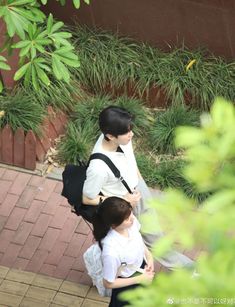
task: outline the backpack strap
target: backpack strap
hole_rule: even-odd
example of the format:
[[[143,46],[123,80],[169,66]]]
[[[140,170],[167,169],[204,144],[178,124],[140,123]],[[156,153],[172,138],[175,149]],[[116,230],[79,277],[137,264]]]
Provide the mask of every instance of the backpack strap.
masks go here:
[[[121,175],[120,171],[119,170],[111,160],[109,157],[101,153],[95,153],[91,155],[89,160],[88,163],[89,166],[90,161],[94,159],[99,159],[105,162],[109,167],[113,173],[116,178],[118,178],[125,187],[130,194],[133,194],[132,190],[130,188],[127,183]]]

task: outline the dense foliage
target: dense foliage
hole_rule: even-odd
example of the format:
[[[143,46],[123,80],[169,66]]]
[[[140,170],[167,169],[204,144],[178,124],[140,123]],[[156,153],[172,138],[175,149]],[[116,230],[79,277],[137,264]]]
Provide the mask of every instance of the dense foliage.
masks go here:
[[[214,193],[206,199],[201,206],[195,209],[195,203],[189,199],[179,190],[168,190],[162,198],[152,202],[151,206],[156,209],[163,228],[167,228],[166,236],[154,246],[153,251],[156,256],[163,255],[176,241],[184,249],[190,250],[196,247],[201,247],[202,251],[196,260],[196,270],[199,275],[192,277],[192,272],[184,269],[169,273],[158,273],[152,284],[126,294],[131,306],[146,306],[150,307],[175,305],[176,306],[193,306],[197,304],[201,306],[209,306],[218,304],[222,306],[235,305],[234,292],[235,264],[234,260],[235,240],[234,234],[235,206],[235,109],[233,105],[219,97],[213,105],[211,113],[201,117],[201,128],[189,127],[182,127],[177,129],[176,143],[178,147],[185,149],[185,153],[188,164],[185,169],[185,176],[191,183],[196,185],[200,192]],[[144,227],[148,227],[148,231],[154,230],[156,222],[152,216],[144,216],[143,221]]]

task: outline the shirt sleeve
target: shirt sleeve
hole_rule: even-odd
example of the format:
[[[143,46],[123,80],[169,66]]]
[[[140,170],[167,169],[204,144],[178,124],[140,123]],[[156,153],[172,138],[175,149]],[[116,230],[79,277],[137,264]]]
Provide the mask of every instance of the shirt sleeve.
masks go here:
[[[103,267],[103,278],[109,282],[114,282],[117,276],[118,269],[120,268],[121,262],[120,264],[120,259],[113,254],[104,254],[106,255],[102,255]]]
[[[83,190],[83,194],[87,197],[91,199],[93,199],[97,197],[105,183],[106,183],[108,179],[108,175],[104,165],[104,161],[95,160],[91,161],[86,173],[86,179],[84,183]]]

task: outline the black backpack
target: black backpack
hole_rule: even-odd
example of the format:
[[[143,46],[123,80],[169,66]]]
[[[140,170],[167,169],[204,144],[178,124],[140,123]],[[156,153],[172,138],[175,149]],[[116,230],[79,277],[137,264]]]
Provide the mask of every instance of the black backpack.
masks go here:
[[[72,212],[83,217],[83,218],[89,222],[91,222],[94,214],[96,210],[96,206],[92,205],[86,205],[82,204],[82,197],[83,187],[86,177],[86,171],[88,167],[91,160],[94,159],[100,159],[106,163],[110,168],[114,174],[116,178],[120,179],[130,194],[132,192],[127,184],[121,176],[120,172],[113,163],[106,155],[99,153],[95,153],[91,155],[89,160],[87,164],[81,163],[78,165],[74,165],[70,164],[66,165],[64,170],[62,174],[63,188],[61,195],[67,198],[68,202],[72,207]]]

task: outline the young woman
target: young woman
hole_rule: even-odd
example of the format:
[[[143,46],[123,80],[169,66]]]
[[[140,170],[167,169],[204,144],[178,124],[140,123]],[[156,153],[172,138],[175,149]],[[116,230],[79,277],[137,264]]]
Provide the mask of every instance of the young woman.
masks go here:
[[[103,281],[106,288],[112,289],[112,294],[109,306],[112,307],[128,306],[128,302],[123,301],[119,298],[118,294],[122,292],[138,286],[143,281],[153,281],[154,273],[153,257],[145,245],[139,231],[140,229],[140,224],[134,216],[132,212],[132,206],[124,199],[117,197],[109,197],[104,200],[98,208],[93,221],[93,233],[96,240],[99,244],[102,250],[103,274]],[[137,273],[139,272],[142,267],[142,273]]]

